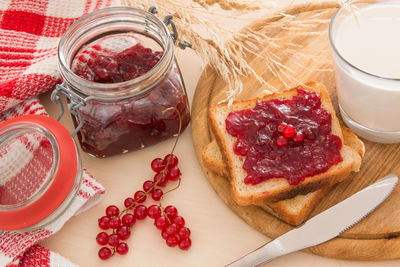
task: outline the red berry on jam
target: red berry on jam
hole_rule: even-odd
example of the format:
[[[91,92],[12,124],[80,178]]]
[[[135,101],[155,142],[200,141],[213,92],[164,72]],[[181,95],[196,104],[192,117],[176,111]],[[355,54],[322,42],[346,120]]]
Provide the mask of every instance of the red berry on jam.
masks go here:
[[[111,205],[106,208],[106,213],[107,217],[112,218],[110,217],[118,216],[119,214],[119,209],[118,207],[114,205]]]
[[[109,245],[113,247],[118,245],[119,243],[119,236],[116,234],[112,234],[109,236],[108,243]]]
[[[125,199],[124,204],[125,207],[131,209],[135,206],[135,200],[133,198],[129,197]]]
[[[159,158],[155,158],[151,163],[151,167],[154,172],[159,173],[165,168],[165,164],[163,159]]]
[[[139,205],[135,208],[134,213],[134,214],[136,218],[137,219],[141,220],[146,218],[147,214],[147,210],[146,206],[142,205]]]
[[[175,166],[177,166],[178,162],[178,159],[176,155],[172,154],[169,154],[164,157],[163,161],[165,165],[168,163],[168,169],[170,169]]]
[[[121,226],[117,229],[116,233],[118,236],[120,240],[125,240],[129,238],[131,234],[131,233],[128,227],[126,226]]]
[[[128,213],[124,215],[123,216],[121,220],[122,224],[125,226],[130,227],[134,225],[136,221],[136,219],[134,215],[130,213]]]
[[[144,182],[143,186],[143,190],[146,192],[152,192],[154,189],[154,182],[150,180],[148,180]]]
[[[110,228],[109,224],[110,220],[110,218],[106,216],[101,217],[98,221],[98,224],[101,229],[106,230]]]
[[[103,260],[105,260],[111,257],[112,255],[111,249],[107,247],[103,247],[99,250],[98,254],[99,258]]]
[[[283,123],[280,123],[277,127],[277,131],[281,133],[283,133],[283,132],[285,129],[287,125]]]
[[[278,136],[277,140],[276,141],[278,147],[283,147],[287,145],[288,144],[288,140],[283,136]]]
[[[158,201],[160,200],[163,194],[163,191],[160,189],[156,188],[152,193],[152,195],[151,195],[153,200]]]
[[[160,206],[156,205],[150,205],[152,206],[148,207],[147,212],[148,216],[153,219],[155,219],[160,216],[161,216],[161,210]]]
[[[179,248],[183,250],[186,250],[190,248],[191,244],[191,239],[189,238],[184,238],[186,239],[181,239],[179,243]]]
[[[296,143],[300,143],[304,141],[304,134],[300,133],[296,133],[294,137],[291,139]]]
[[[175,236],[168,236],[168,238],[166,240],[167,245],[170,247],[174,247],[178,245],[179,243],[179,241],[177,237]]]
[[[283,136],[287,138],[290,138],[294,136],[295,134],[295,128],[293,126],[287,125],[283,131]]]
[[[127,244],[123,242],[119,244],[118,245],[116,248],[116,252],[121,255],[124,255],[128,253],[129,249]]]
[[[104,232],[100,232],[96,237],[96,241],[99,245],[103,245],[103,246],[108,244],[108,238],[109,238],[108,234]]]
[[[166,228],[169,224],[169,223],[166,217],[162,215],[163,216],[160,216],[156,218],[154,223],[156,227],[160,230],[162,230]]]
[[[142,191],[137,191],[134,195],[134,200],[138,203],[143,203],[146,199],[146,193]]]
[[[178,235],[181,240],[189,237],[191,233],[190,229],[186,227],[183,227],[179,229],[178,234]]]

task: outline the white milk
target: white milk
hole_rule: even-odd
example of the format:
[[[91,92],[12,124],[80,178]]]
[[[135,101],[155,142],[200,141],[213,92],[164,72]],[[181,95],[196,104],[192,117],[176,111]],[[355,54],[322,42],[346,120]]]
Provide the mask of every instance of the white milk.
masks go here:
[[[386,137],[379,138],[379,131],[400,131],[400,1],[393,3],[386,3],[372,4],[367,7],[360,8],[357,13],[357,19],[352,12],[347,12],[347,18],[332,22],[331,40],[339,53],[334,52],[337,87],[340,107],[348,115],[343,114],[345,121],[349,119],[361,125],[360,127],[349,125],[354,130],[363,136],[375,141],[388,142],[400,142],[400,133],[392,138],[386,132]],[[377,131],[369,131],[361,126]],[[372,133],[373,137],[368,135]]]

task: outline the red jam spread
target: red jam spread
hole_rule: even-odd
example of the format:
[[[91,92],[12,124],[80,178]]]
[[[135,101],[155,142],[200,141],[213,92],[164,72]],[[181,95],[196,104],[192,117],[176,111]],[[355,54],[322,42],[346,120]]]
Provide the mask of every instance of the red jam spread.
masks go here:
[[[146,48],[139,43],[118,53],[112,54],[112,52],[105,49],[102,49],[98,46],[94,47],[94,50],[101,51],[101,53],[94,52],[94,57],[87,58],[83,57],[79,59],[87,64],[80,64],[74,71],[77,75],[87,80],[102,83],[114,83],[126,81],[139,77],[147,72],[155,66],[163,55],[163,51],[154,51],[150,48]]]
[[[233,148],[235,154],[246,157],[242,168],[248,173],[244,181],[247,184],[257,184],[269,179],[279,177],[285,177],[291,185],[296,185],[308,177],[325,172],[332,166],[342,161],[340,151],[342,144],[340,137],[331,134],[331,114],[321,107],[321,99],[316,93],[298,89],[298,94],[291,99],[276,99],[265,101],[257,101],[255,108],[231,112],[226,119],[226,128],[229,134],[237,138]]]
[[[180,121],[177,110],[179,111],[182,121],[182,131],[186,128],[190,120],[190,115],[187,97],[182,85],[182,81],[175,63],[174,62],[171,70],[151,89],[139,95],[122,100],[108,101],[90,100],[88,104],[82,107],[81,111],[84,122],[83,126],[78,134],[79,141],[83,150],[97,157],[105,157],[143,148],[174,136],[178,134]],[[118,53],[103,49],[95,46],[86,51],[90,51],[90,57],[79,55],[77,60],[82,62],[73,70],[77,75],[88,80],[101,83],[113,83],[125,81],[141,76],[155,66],[161,58],[163,53],[144,47],[139,43]],[[76,117],[73,117],[76,127],[79,123]]]

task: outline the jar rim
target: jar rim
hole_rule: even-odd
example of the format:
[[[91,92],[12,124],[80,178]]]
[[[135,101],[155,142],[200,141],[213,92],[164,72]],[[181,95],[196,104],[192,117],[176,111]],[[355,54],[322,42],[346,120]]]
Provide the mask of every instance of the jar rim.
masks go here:
[[[173,60],[174,56],[173,52],[174,48],[174,42],[166,25],[155,15],[147,11],[130,7],[111,7],[100,9],[83,16],[73,23],[65,32],[60,40],[58,47],[58,63],[62,78],[75,90],[85,95],[90,95],[95,98],[102,99],[119,98],[130,97],[134,95],[139,95],[151,88],[153,84],[166,74]],[[163,54],[157,64],[147,72],[140,76],[130,80],[114,83],[100,83],[87,80],[75,74],[67,63],[67,58],[66,54],[68,47],[66,47],[69,38],[77,32],[82,31],[86,23],[94,21],[119,16],[117,15],[132,16],[137,16],[149,20],[156,25],[163,35]],[[77,38],[78,40],[84,33]],[[135,90],[131,89],[136,86]]]

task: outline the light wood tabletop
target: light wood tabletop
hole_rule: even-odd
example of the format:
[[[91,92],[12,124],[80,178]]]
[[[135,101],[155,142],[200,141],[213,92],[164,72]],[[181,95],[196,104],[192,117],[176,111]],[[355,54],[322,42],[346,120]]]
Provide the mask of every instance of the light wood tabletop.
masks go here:
[[[187,226],[191,229],[192,247],[187,251],[168,247],[150,218],[137,222],[133,228],[131,237],[127,241],[130,250],[126,256],[117,255],[105,261],[100,260],[97,255],[100,246],[95,241],[96,234],[101,231],[97,225],[97,219],[104,215],[105,209],[108,205],[114,204],[122,207],[125,198],[134,194],[137,190],[141,190],[143,182],[148,179],[152,179],[154,174],[150,167],[150,162],[157,157],[162,157],[170,152],[174,142],[173,138],[142,150],[103,159],[94,158],[83,152],[81,154],[83,165],[106,189],[106,193],[102,201],[95,207],[75,217],[71,218],[59,232],[40,243],[83,267],[108,266],[222,266],[255,249],[271,240],[248,225],[232,212],[219,198],[208,183],[199,166],[192,143],[190,125],[181,136],[175,152],[180,161],[179,165],[182,172],[182,180],[180,188],[166,195],[163,204],[167,205],[171,204],[176,206],[180,215],[184,216]],[[377,262],[365,262],[345,261],[325,258],[301,252],[297,252],[281,257],[271,262],[266,266],[372,266],[400,266],[400,260]],[[191,104],[198,79],[202,71],[200,58],[191,50],[177,51],[177,56],[187,88],[189,99]],[[41,96],[41,100],[52,117],[56,118],[60,108],[50,101],[50,93]],[[61,121],[70,131],[73,127],[70,115],[65,114]]]

